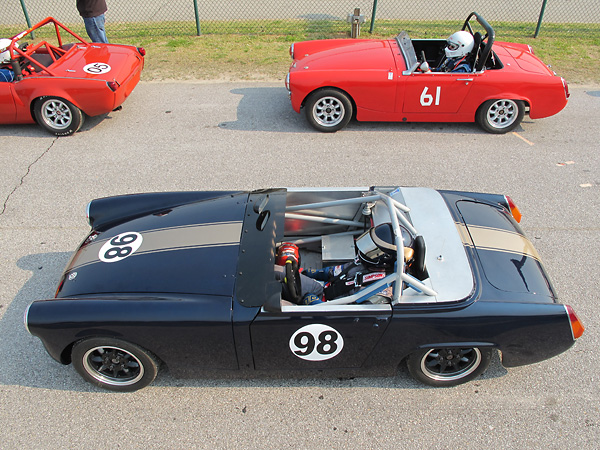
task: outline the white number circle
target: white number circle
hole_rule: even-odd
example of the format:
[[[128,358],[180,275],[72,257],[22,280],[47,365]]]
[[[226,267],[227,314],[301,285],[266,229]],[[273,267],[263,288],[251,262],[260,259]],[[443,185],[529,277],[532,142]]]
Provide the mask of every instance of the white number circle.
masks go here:
[[[95,62],[96,63],[92,63],[88,64],[83,68],[84,72],[97,75],[99,74],[103,74],[107,73],[111,71],[111,66],[105,63]]]
[[[313,361],[321,361],[333,358],[340,353],[344,345],[344,341],[341,335],[333,328],[329,326],[321,324],[311,324],[298,329],[292,336],[289,341],[289,347],[293,354],[302,359]]]
[[[102,262],[109,263],[118,262],[132,255],[141,246],[143,239],[140,233],[134,232],[125,232],[114,237],[105,243],[101,248],[99,252],[99,258]]]

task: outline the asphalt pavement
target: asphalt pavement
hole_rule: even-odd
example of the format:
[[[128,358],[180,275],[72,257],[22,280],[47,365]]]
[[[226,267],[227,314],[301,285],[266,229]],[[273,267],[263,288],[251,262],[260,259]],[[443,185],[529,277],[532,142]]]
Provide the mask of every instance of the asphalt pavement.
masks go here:
[[[596,449],[600,447],[600,375],[593,358],[599,346],[600,163],[597,124],[600,113],[600,87],[572,87],[569,106],[557,116],[534,121],[526,118],[516,132],[499,136],[487,134],[472,124],[351,123],[345,130],[334,134],[315,133],[301,116],[292,111],[283,83],[140,83],[121,111],[87,120],[80,132],[70,137],[54,138],[35,125],[0,126],[0,393],[0,449],[142,448],[147,449],[523,449]],[[175,190],[244,189],[284,186],[364,186],[369,185],[412,185],[509,194],[523,212],[522,226],[539,251],[562,302],[573,306],[587,330],[569,352],[532,366],[504,370],[497,356],[486,374],[471,383],[448,389],[427,388],[413,381],[404,367],[395,377],[339,379],[176,379],[162,372],[152,386],[132,394],[111,393],[86,384],[70,366],[61,366],[47,355],[39,340],[26,333],[21,317],[32,300],[52,297],[60,274],[72,252],[88,231],[84,209],[90,199],[114,194]]]

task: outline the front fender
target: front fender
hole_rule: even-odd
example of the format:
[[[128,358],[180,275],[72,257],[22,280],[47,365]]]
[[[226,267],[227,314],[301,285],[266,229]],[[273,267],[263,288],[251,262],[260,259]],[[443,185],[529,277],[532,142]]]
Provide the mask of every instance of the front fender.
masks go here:
[[[87,297],[44,300],[33,302],[27,310],[25,321],[28,331],[41,339],[51,357],[64,364],[70,363],[70,349],[75,342],[88,337],[104,337],[117,338],[140,346],[150,351],[174,371],[209,369],[238,369],[234,344],[231,313],[232,297],[200,295],[196,296],[157,296],[141,297],[123,295],[118,298],[114,297],[95,298]]]

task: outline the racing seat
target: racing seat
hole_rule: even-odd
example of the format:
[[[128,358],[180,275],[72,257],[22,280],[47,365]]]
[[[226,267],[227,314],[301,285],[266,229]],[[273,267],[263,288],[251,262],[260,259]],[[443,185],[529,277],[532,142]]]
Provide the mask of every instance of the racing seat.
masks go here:
[[[47,67],[53,63],[54,62],[52,58],[49,54],[40,54],[34,53],[30,55],[32,59],[36,61],[40,64],[45,67]],[[39,72],[43,70],[39,65],[31,63],[30,65],[35,68],[35,72]]]
[[[414,252],[413,261],[408,269],[408,273],[413,276],[418,280],[422,281],[430,277],[425,266],[425,253],[426,255],[425,242],[423,236],[419,235],[414,240],[413,244],[413,248]]]
[[[474,42],[474,47],[469,56],[468,61],[475,72],[476,66],[479,59],[479,56],[481,52],[482,37],[480,33],[476,32],[473,36]]]

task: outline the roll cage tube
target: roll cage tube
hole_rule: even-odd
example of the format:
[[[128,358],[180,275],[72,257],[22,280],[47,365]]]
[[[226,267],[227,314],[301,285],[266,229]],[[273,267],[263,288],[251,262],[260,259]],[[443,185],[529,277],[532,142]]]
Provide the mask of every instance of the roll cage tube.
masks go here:
[[[67,52],[62,48],[63,44],[61,29],[77,40],[82,44],[89,45],[84,39],[69,29],[64,25],[52,17],[49,17],[28,29],[18,34],[11,38],[10,53],[11,60],[15,60],[18,64],[17,55],[25,59],[30,63],[38,67],[52,76],[58,76],[54,72],[50,70],[45,66],[34,59],[30,55],[37,51],[42,47],[44,47],[54,63],[57,59],[56,54],[62,56]],[[51,44],[44,40],[27,47],[25,51],[13,45],[27,35],[49,23],[53,24],[57,39],[58,47]]]
[[[491,53],[493,44],[495,40],[495,31],[485,19],[476,12],[472,12],[468,17],[464,23],[462,29],[467,31],[474,35],[474,33],[470,23],[470,21],[474,16],[478,22],[484,29],[486,33],[482,38],[482,42],[488,39],[481,54],[476,63],[474,70],[476,72],[482,71]]]
[[[345,199],[299,205],[287,206],[285,216],[287,218],[339,225],[341,224],[358,228],[364,226],[362,222],[347,221],[338,218],[317,216],[297,213],[303,210],[324,208],[338,205],[374,203],[380,201],[385,204],[391,219],[396,247],[396,272],[375,283],[362,289],[355,294],[328,301],[327,304],[349,304],[366,298],[380,292],[389,286],[393,286],[393,296],[392,305],[399,304],[402,294],[402,288],[403,282],[426,295],[431,296],[438,296],[437,292],[412,276],[404,272],[404,247],[400,223],[414,235],[418,235],[417,231],[404,215],[410,211],[407,206],[392,198],[393,193],[399,192],[400,187],[388,194],[376,191],[371,195]],[[307,241],[301,239],[296,243]]]

